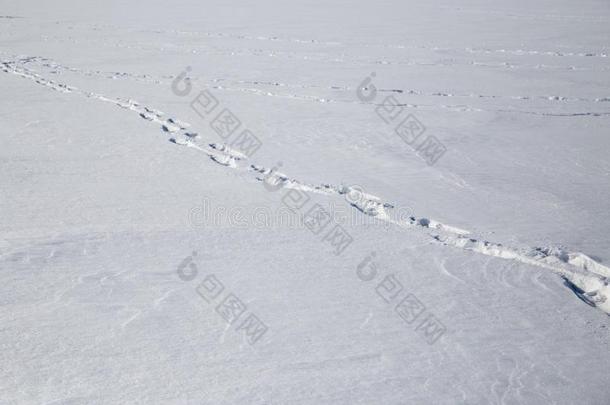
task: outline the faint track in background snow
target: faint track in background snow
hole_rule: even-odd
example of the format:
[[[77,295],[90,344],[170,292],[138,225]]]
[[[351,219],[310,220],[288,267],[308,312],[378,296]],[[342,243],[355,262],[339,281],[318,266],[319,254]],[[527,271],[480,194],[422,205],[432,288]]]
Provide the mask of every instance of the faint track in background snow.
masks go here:
[[[342,85],[294,84],[271,81],[234,80],[219,78],[214,78],[206,81],[203,85],[214,90],[246,93],[258,96],[282,98],[322,103],[366,104],[359,100],[351,99],[355,88]],[[610,103],[610,96],[606,97],[591,98],[556,95],[503,95],[468,93],[443,90],[435,91],[424,91],[416,89],[395,89],[379,89],[379,93],[390,93],[403,94],[410,97],[453,98],[480,99],[493,99],[514,102],[542,101],[564,105],[568,103]],[[167,81],[176,78],[172,75],[157,77],[152,75],[123,72],[80,69],[64,65],[50,59],[36,56],[29,56],[15,59],[5,63],[17,68],[21,65],[25,70],[27,65],[33,64],[50,74],[59,74],[60,70],[89,77],[99,77],[112,80],[125,79],[160,85],[169,85]],[[610,111],[587,111],[563,112],[535,111],[502,108],[490,109],[470,105],[426,104],[403,103],[399,106],[414,109],[429,109],[440,108],[456,112],[489,112],[523,114],[555,117],[610,116]],[[345,98],[331,98],[312,95],[271,91],[266,88],[306,90],[312,89],[336,92]],[[234,87],[236,85],[258,86],[258,88]],[[230,87],[218,83],[230,82]],[[199,78],[192,78],[191,82],[197,82]]]
[[[442,54],[442,59],[415,59],[411,58],[403,59],[397,59],[393,57],[364,58],[343,53],[341,57],[332,56],[326,53],[301,53],[293,51],[253,48],[234,48],[209,46],[205,48],[201,46],[196,48],[191,45],[147,45],[119,42],[112,42],[106,39],[95,40],[90,38],[78,38],[41,35],[42,41],[52,41],[60,43],[70,42],[76,44],[88,43],[95,46],[135,50],[144,52],[175,53],[180,53],[189,55],[198,54],[232,57],[254,57],[317,62],[332,64],[348,64],[352,66],[363,66],[389,65],[435,67],[466,66],[477,68],[482,68],[508,70],[545,70],[588,71],[610,71],[610,66],[597,67],[570,65],[552,65],[544,63],[532,64],[503,61],[497,62],[489,62],[478,60],[451,58],[446,57],[447,53],[455,53],[462,57],[466,55],[504,54],[512,56],[559,56],[577,58],[591,58],[590,54],[595,58],[605,59],[606,52],[570,52],[552,51],[516,50],[490,50],[471,48],[456,49],[451,48],[399,45],[365,44],[359,46],[395,49],[418,49]],[[311,42],[314,44],[322,42]]]

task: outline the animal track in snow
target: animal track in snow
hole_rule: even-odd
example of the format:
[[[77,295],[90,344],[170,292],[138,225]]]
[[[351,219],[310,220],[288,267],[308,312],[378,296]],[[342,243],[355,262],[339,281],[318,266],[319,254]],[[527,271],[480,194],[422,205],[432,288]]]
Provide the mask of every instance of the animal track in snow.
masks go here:
[[[284,98],[322,103],[348,103],[361,104],[361,101],[351,98],[330,98],[304,94],[280,92],[268,90],[264,87],[299,90],[318,89],[326,91],[354,93],[355,88],[348,86],[308,84],[293,84],[271,81],[232,80],[217,78],[206,81],[206,86],[220,91],[234,91],[247,93],[260,96]],[[532,100],[562,103],[604,103],[610,101],[610,97],[587,98],[583,97],[573,97],[558,95],[501,95],[440,91],[425,91],[414,89],[379,89],[380,92],[403,94],[410,96],[447,98],[490,99],[527,102]],[[497,112],[561,117],[596,116],[608,115],[607,112],[584,111],[561,113],[512,109],[489,109],[466,105],[404,103],[400,105],[410,109],[439,108],[459,112]],[[91,71],[69,67],[46,58],[36,57],[25,57],[6,63],[24,65],[34,64],[44,69],[52,69],[51,74],[62,70],[87,76],[94,76],[100,71]],[[147,77],[149,82],[166,85],[165,79],[174,78],[171,74],[160,79],[149,75],[124,73],[122,77],[129,78],[140,81],[142,77]],[[184,130],[189,125],[170,121],[171,125],[165,125],[165,132],[177,133],[176,125]],[[144,112],[141,117],[150,120],[155,120],[154,114],[159,118],[161,114],[153,112]],[[234,87],[244,85],[257,86],[262,88]],[[99,74],[100,77],[111,78],[104,74]],[[227,82],[232,86],[217,84]],[[199,78],[190,78],[194,83]]]
[[[106,39],[98,40],[80,38],[41,35],[41,39],[45,41],[68,42],[79,44],[86,41],[93,46],[115,47],[125,49],[131,49],[148,52],[152,51],[161,52],[180,52],[186,54],[210,54],[231,57],[237,57],[241,56],[254,57],[282,58],[289,60],[312,61],[335,64],[348,64],[355,66],[389,65],[439,67],[466,65],[479,68],[515,70],[556,70],[579,71],[609,71],[610,67],[604,66],[583,66],[567,65],[531,64],[508,62],[490,62],[474,60],[449,59],[445,58],[441,59],[415,60],[411,58],[403,59],[378,58],[370,59],[343,54],[339,57],[323,53],[301,52],[240,48],[230,49],[225,46],[220,49],[216,48],[209,49],[193,48],[193,45],[175,46],[167,46],[131,44],[112,42]],[[467,52],[468,48],[460,49],[451,49],[435,47],[415,47],[419,49],[424,49],[445,54],[450,51],[456,53],[476,54],[478,52]],[[410,48],[404,45],[363,44],[362,46],[382,47],[400,49]],[[121,78],[122,72],[115,72],[114,78]],[[601,57],[602,53],[592,53]],[[148,78],[141,78],[141,80],[148,80]],[[584,52],[583,56],[590,52]]]
[[[485,54],[496,53],[516,55],[532,55],[578,57],[595,57],[606,58],[608,53],[602,52],[595,52],[591,51],[587,52],[543,51],[538,50],[475,48],[465,48],[461,49],[437,47],[433,46],[410,45],[384,44],[376,44],[371,43],[362,45],[366,47],[381,47],[401,49],[422,49],[440,52],[455,51],[461,51],[469,53],[483,53]],[[269,41],[276,42],[290,42],[304,44],[313,44],[329,46],[342,46],[346,44],[339,41],[332,41],[316,39],[306,39],[290,37],[272,36],[241,34],[232,34],[220,32],[210,32],[175,30],[164,30],[156,29],[149,32],[160,34],[171,34],[195,37],[218,38],[227,38],[243,40]]]
[[[472,48],[465,48],[464,51],[471,53],[480,53],[489,54],[494,53],[507,54],[519,56],[528,55],[550,56],[559,57],[586,57],[607,58],[607,53],[603,52],[575,52],[553,51],[528,50],[520,49],[513,50],[509,49]]]

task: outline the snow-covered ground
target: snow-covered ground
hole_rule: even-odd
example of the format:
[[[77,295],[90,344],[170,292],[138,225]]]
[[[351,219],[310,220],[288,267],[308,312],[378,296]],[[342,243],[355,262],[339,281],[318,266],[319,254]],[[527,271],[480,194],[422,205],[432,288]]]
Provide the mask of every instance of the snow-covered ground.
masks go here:
[[[608,404],[610,400],[610,131],[610,4],[607,0],[511,1],[506,0],[245,2],[151,0],[147,2],[0,0],[0,135],[0,349],[0,404]]]

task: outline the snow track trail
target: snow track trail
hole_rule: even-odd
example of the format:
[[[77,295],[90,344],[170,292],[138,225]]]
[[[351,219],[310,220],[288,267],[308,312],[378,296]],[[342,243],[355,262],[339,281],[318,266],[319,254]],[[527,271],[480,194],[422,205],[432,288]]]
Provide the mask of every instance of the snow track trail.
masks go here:
[[[517,107],[492,109],[472,104],[447,104],[401,103],[400,106],[412,109],[434,109],[438,108],[450,111],[479,113],[485,112],[508,113],[563,117],[594,116],[609,116],[610,112],[605,110],[591,111],[593,106],[606,107],[610,101],[610,96],[591,98],[552,94],[532,94],[510,95],[470,93],[444,89],[431,91],[410,88],[399,88],[389,89],[379,88],[378,93],[393,93],[411,98],[419,98],[467,100],[471,103],[477,100],[495,100],[527,106],[533,102],[542,102],[560,106],[573,105],[577,111],[571,112],[535,111]],[[263,97],[283,98],[308,102],[327,103],[366,104],[378,106],[378,103],[369,103],[352,99],[356,87],[343,85],[299,84],[269,81],[235,80],[220,78],[204,79],[193,77],[190,82],[200,83],[205,87],[217,91],[245,93]],[[30,65],[40,73],[48,75],[75,74],[87,77],[97,77],[109,80],[127,80],[164,86],[168,86],[176,76],[172,75],[155,76],[148,74],[114,71],[106,71],[82,69],[64,65],[54,60],[37,56],[15,57],[5,63],[27,70]],[[309,90],[331,91],[336,97],[320,97],[302,93]]]
[[[247,157],[225,145],[204,140],[201,135],[189,129],[190,124],[131,99],[113,99],[100,94],[86,91],[70,85],[51,80],[24,66],[29,63],[45,61],[34,58],[22,58],[15,60],[3,60],[0,65],[2,71],[31,81],[37,84],[62,93],[69,93],[111,104],[134,113],[134,115],[158,125],[162,132],[171,135],[170,141],[178,145],[195,149],[203,153],[216,163],[242,172],[253,181],[267,182],[279,188],[294,189],[340,198],[363,214],[393,224],[402,228],[426,233],[434,242],[459,249],[485,255],[519,262],[547,269],[563,278],[567,286],[586,303],[599,309],[610,315],[610,269],[582,253],[573,252],[557,246],[514,248],[472,237],[468,231],[444,224],[429,218],[412,216],[406,220],[395,217],[396,206],[377,197],[345,185],[334,185],[330,182],[315,184],[304,182],[273,170],[266,166],[249,162]],[[565,56],[605,58],[605,54],[576,54]],[[610,113],[575,113],[572,115],[606,115]],[[148,76],[133,76],[139,79],[156,81]],[[555,115],[552,113],[523,112],[532,114]],[[54,64],[47,67],[60,68],[60,64]],[[606,99],[586,101],[605,102]],[[490,51],[489,52],[504,52],[502,50]],[[488,52],[487,50],[480,50],[476,52]]]

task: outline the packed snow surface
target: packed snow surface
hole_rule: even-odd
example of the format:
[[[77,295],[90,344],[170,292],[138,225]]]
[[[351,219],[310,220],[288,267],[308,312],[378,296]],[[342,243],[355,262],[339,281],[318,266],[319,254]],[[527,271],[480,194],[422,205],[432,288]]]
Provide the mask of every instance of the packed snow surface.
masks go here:
[[[610,404],[610,58],[610,3],[604,0],[565,1],[388,1],[234,2],[193,0],[132,2],[0,0],[1,175],[0,230],[0,404]]]

